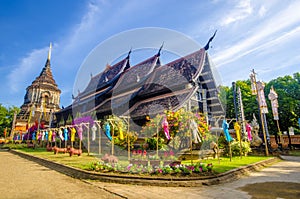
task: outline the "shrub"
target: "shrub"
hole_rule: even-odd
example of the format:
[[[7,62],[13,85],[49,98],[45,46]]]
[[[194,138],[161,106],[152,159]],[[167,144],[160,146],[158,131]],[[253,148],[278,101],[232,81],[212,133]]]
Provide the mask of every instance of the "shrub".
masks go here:
[[[238,141],[234,141],[230,143],[232,154],[234,156],[239,156],[240,154],[240,142]],[[252,151],[251,150],[250,143],[246,141],[242,141],[241,143],[242,147],[242,151],[241,149],[242,155],[247,156],[248,153]],[[224,154],[229,156],[229,149],[228,145],[226,146],[225,146],[224,150]]]

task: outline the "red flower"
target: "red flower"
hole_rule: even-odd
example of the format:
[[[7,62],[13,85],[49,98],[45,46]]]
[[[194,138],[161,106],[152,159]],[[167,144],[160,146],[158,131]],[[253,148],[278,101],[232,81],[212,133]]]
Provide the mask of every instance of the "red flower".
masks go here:
[[[144,150],[143,153],[144,156],[148,155],[147,154],[146,150]]]
[[[140,156],[142,154],[142,150],[139,149],[137,152]]]

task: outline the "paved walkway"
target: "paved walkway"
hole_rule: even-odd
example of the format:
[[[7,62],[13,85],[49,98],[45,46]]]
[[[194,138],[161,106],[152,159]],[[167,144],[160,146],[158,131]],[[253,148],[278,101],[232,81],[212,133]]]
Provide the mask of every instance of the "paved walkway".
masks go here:
[[[300,157],[285,157],[286,161],[279,162],[258,172],[251,173],[250,176],[245,176],[242,178],[233,182],[210,186],[194,187],[167,187],[145,186],[124,185],[98,182],[91,182],[96,186],[104,188],[128,198],[142,198],[173,199],[180,198],[197,199],[202,198],[215,199],[252,198],[271,199],[275,198],[300,199]],[[284,188],[290,181],[294,187],[289,187],[283,191],[280,189],[275,189],[274,182]],[[251,189],[251,185],[255,188],[255,192]],[[243,188],[247,190],[248,189],[250,193],[246,191],[242,191]],[[246,186],[250,185],[250,189]]]
[[[210,198],[223,198],[265,198],[269,199],[282,198],[300,198],[300,157],[286,157],[287,160],[279,162],[259,172],[255,172],[236,181],[213,186],[191,187],[168,187],[146,186],[141,186],[107,183],[91,181],[81,181],[64,175],[12,154],[4,151],[0,151],[0,198],[73,198],[159,198],[167,199],[186,198]]]
[[[0,150],[0,199],[33,199],[37,198],[44,199],[56,199],[63,198],[65,199],[70,198],[74,199],[97,198],[121,198],[113,194],[98,187],[92,186],[84,182],[67,176],[39,165],[35,163],[19,157],[8,152]]]

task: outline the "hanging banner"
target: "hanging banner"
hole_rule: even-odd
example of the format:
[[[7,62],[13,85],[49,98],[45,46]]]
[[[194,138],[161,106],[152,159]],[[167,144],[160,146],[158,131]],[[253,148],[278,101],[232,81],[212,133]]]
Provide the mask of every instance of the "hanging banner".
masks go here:
[[[254,74],[250,74],[251,88],[252,95],[256,95],[257,94],[256,85],[255,75]]]
[[[165,116],[162,122],[162,127],[164,130],[165,135],[168,140],[170,140],[169,127],[168,121],[167,120]]]
[[[267,106],[264,92],[264,88],[265,86],[263,82],[259,81],[257,83],[257,93],[259,96],[259,105],[262,112],[263,113],[268,113],[268,109]]]
[[[273,85],[270,90],[270,92],[268,96],[269,100],[271,101],[272,111],[274,119],[275,120],[279,120],[278,111],[278,106],[279,108],[278,101],[278,96],[273,87]]]

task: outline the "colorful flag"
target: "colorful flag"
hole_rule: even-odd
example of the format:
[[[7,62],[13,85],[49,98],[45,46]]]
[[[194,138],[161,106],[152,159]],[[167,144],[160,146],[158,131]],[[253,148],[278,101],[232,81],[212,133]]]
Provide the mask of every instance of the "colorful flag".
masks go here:
[[[48,131],[45,131],[45,140],[48,140]]]
[[[246,129],[248,137],[248,141],[252,141],[252,137],[251,133],[252,129],[251,125],[248,123],[246,125]]]
[[[252,95],[256,95],[257,93],[256,84],[255,75],[254,74],[250,74],[251,87]]]
[[[63,133],[61,129],[59,129],[58,133],[61,140],[64,141]]]
[[[68,141],[68,129],[66,128],[64,128],[64,140],[67,141]]]
[[[229,125],[224,118],[222,125],[223,130],[225,135],[226,140],[229,142],[231,142],[233,140],[232,137],[231,138],[228,128],[229,130]]]
[[[74,142],[75,140],[76,129],[73,127],[71,129],[71,142]]]
[[[109,140],[111,141],[112,139],[110,132],[110,127],[109,123],[106,123],[105,128],[105,133]]]
[[[270,90],[270,92],[268,96],[269,100],[271,101],[272,111],[274,119],[275,120],[279,120],[278,109],[279,105],[278,104],[278,96],[273,87],[273,85]]]
[[[265,84],[263,82],[259,81],[257,83],[257,88],[258,92],[257,92],[259,96],[259,105],[262,113],[268,113],[268,110],[266,101],[264,91]]]
[[[121,141],[122,139],[123,141],[124,137],[123,131],[121,127],[119,127],[119,135]]]
[[[201,142],[201,139],[199,135],[198,127],[197,123],[193,120],[191,120],[190,125],[191,130],[193,135],[194,142],[197,143]]]
[[[162,126],[164,130],[165,135],[168,140],[170,140],[169,127],[168,122],[166,117],[164,117],[162,124]]]
[[[91,129],[92,133],[92,141],[95,141],[96,137],[96,133],[97,129],[96,125],[94,124]]]
[[[82,141],[83,137],[83,129],[81,125],[80,125],[77,130],[78,136],[81,141]]]
[[[239,124],[237,123],[239,122],[235,122],[234,127],[236,134],[237,140],[240,141],[241,140],[240,133],[240,128],[241,128]]]
[[[50,130],[48,136],[48,141],[52,142],[52,138],[53,132],[54,131]]]

